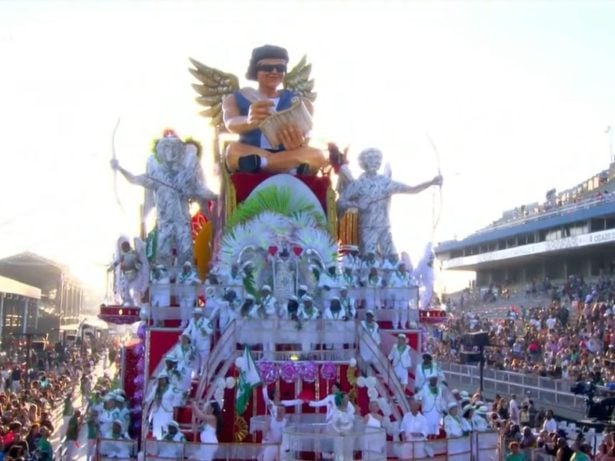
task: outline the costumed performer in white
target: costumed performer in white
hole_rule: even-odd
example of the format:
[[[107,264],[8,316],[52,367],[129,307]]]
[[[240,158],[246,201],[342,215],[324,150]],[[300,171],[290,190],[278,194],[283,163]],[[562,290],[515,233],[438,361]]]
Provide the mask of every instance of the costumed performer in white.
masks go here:
[[[204,316],[203,309],[201,308],[193,308],[193,317],[190,321],[184,333],[187,333],[190,338],[193,345],[196,350],[197,363],[195,369],[199,375],[203,374],[206,368],[211,347],[211,338],[214,330],[208,318]]]
[[[320,274],[318,281],[318,287],[320,291],[322,306],[327,307],[332,299],[339,296],[339,292],[340,282],[337,273],[337,264],[331,264],[327,267],[327,271]]]
[[[473,458],[478,460],[478,449],[477,438],[475,432],[474,423],[475,407],[471,404],[467,404],[462,407],[462,415],[461,420],[462,428],[464,436],[468,436],[471,438],[471,442],[469,442],[472,448]]]
[[[200,447],[193,453],[187,459],[203,461],[212,461],[217,450],[218,439],[217,435],[218,429],[222,424],[220,407],[217,401],[211,401],[206,403],[202,410],[197,403],[192,401],[192,409],[193,415],[202,422],[202,429],[200,433]]]
[[[366,310],[366,319],[361,321],[361,326],[366,332],[368,336],[372,339],[376,347],[373,349],[378,349],[381,343],[381,338],[379,326],[375,319],[374,311],[370,310]],[[371,373],[371,364],[375,361],[374,350],[361,342],[359,346],[360,351],[360,355],[367,369],[362,371],[369,376]]]
[[[234,289],[230,289],[226,288],[222,297],[222,300],[217,303],[216,313],[212,314],[214,318],[217,312],[218,318],[218,323],[220,332],[223,333],[231,323],[239,318],[238,310],[239,308],[239,300],[237,299],[237,295]]]
[[[390,273],[389,280],[388,289],[390,296],[389,301],[394,311],[393,324],[393,328],[403,329],[407,327],[408,323],[411,288],[412,281],[410,275],[407,270],[404,262],[399,262],[396,269]]]
[[[487,419],[490,412],[488,405],[481,405],[474,413],[472,420],[472,422],[477,440],[476,445],[481,458],[487,461],[496,461],[497,457],[499,438],[498,432],[490,430],[489,423]]]
[[[291,295],[285,306],[282,307],[280,311],[280,318],[284,320],[292,320],[299,321],[300,309],[299,301],[297,296]]]
[[[262,386],[262,394],[264,403],[266,408],[270,415],[274,417],[276,416],[276,412],[279,407],[290,407],[300,405],[304,403],[302,399],[292,399],[282,400],[278,389],[275,387],[268,389],[267,386]]]
[[[179,366],[179,359],[172,351],[165,356],[166,373],[167,371],[170,386],[175,394],[175,401],[174,406],[178,407],[183,405],[188,394],[184,389],[185,378],[182,370]]]
[[[316,348],[317,344],[310,341],[309,337],[315,338],[313,333],[316,331],[316,324],[310,321],[320,319],[320,311],[314,304],[312,297],[306,294],[302,296],[299,317],[300,320],[304,322],[303,327],[303,331],[301,337],[302,351],[306,353]]]
[[[355,272],[355,266],[349,263],[345,263],[343,268],[342,279],[342,283],[352,291],[353,295],[356,294],[356,289],[359,285],[359,280]]]
[[[417,365],[415,371],[415,392],[419,392],[427,381],[428,377],[434,374],[436,374],[441,383],[446,379],[438,364],[434,362],[431,354],[425,353],[422,357],[422,363]]]
[[[181,392],[189,392],[193,375],[195,371],[196,352],[189,333],[188,331],[184,331],[180,336],[178,344],[175,345],[171,352],[178,360],[178,369],[182,375]]]
[[[260,300],[257,304],[257,310],[259,319],[269,321],[265,323],[270,327],[270,337],[276,338],[277,334],[275,326],[271,321],[277,319],[278,303],[276,299],[272,294],[272,288],[268,285],[263,285],[261,289],[261,296]],[[265,359],[272,359],[273,351],[275,351],[275,341],[264,341],[262,345]]]
[[[443,386],[438,383],[438,375],[434,373],[428,376],[428,380],[417,395],[421,402],[422,408],[422,412],[426,419],[428,424],[428,435],[437,436],[440,432],[439,424],[442,418],[447,409],[447,401]]]
[[[337,382],[333,382],[330,392],[326,397],[318,401],[310,401],[308,406],[315,408],[326,407],[326,421],[330,422],[336,407],[336,396],[342,395],[341,385]],[[348,411],[354,414],[355,410],[353,405],[348,406]]]
[[[346,327],[345,324],[350,318],[346,316],[346,312],[342,308],[340,300],[338,296],[331,298],[330,303],[325,309],[323,315],[323,320],[331,320],[335,322],[328,322],[328,325],[325,325],[325,329],[333,333],[338,333],[340,338],[342,337]],[[330,343],[326,345],[327,349],[334,349],[335,344],[344,345],[340,342],[335,343]],[[339,336],[334,334],[334,338]]]
[[[162,315],[161,309],[165,308],[169,308],[171,301],[171,287],[169,274],[164,265],[158,264],[152,270],[151,276],[150,297],[150,302],[152,313],[152,317],[156,326],[161,326],[166,315]]]
[[[173,411],[176,401],[176,395],[169,382],[169,374],[165,371],[161,371],[157,377],[157,382],[145,401],[152,404],[152,410],[150,413],[150,422],[152,423],[153,433],[156,440],[162,440],[164,431],[166,431],[168,425],[173,419]]]
[[[448,459],[454,461],[466,461],[471,457],[470,446],[470,439],[466,435],[462,419],[458,414],[459,410],[457,402],[450,402],[448,405],[448,413],[444,418],[443,423],[447,438],[448,454]]]
[[[100,442],[100,455],[109,458],[130,459],[131,455],[132,444],[128,443],[131,440],[126,432],[124,424],[121,420],[116,420],[112,422],[111,433]],[[67,456],[66,460],[72,460],[72,457]]]
[[[180,301],[181,319],[181,323],[180,328],[186,328],[191,317],[192,311],[195,306],[201,281],[197,273],[193,268],[191,261],[187,261],[182,265],[182,270],[179,275],[176,282],[180,289],[179,297]]]
[[[239,265],[235,263],[231,265],[230,270],[221,275],[222,282],[227,290],[232,290],[235,292],[238,299],[242,299],[244,295],[244,276],[240,270]]]
[[[380,407],[377,400],[370,400],[369,405],[369,412],[363,417],[366,433],[363,437],[363,459],[380,459],[385,455],[386,435],[384,429],[384,422],[382,414],[380,412]]]
[[[111,168],[120,172],[130,183],[144,187],[146,192],[143,214],[144,220],[155,205],[157,213],[156,226],[157,232],[156,239],[155,262],[169,268],[173,267],[175,262],[178,266],[193,259],[193,247],[192,243],[190,205],[192,201],[198,202],[202,213],[208,215],[208,201],[217,199],[217,195],[206,187],[202,169],[197,154],[197,147],[193,144],[184,142],[171,130],[166,130],[155,146],[155,154],[150,155],[147,162],[146,173],[141,175],[135,175],[121,167],[116,159],[111,160]]]
[[[392,196],[396,194],[413,194],[418,193],[433,185],[442,185],[442,178],[439,174],[431,180],[415,186],[411,186],[392,180],[388,174],[379,174],[383,156],[380,150],[373,148],[369,148],[362,151],[358,157],[359,165],[364,171],[358,179],[353,179],[348,165],[341,165],[340,174],[346,184],[340,191],[338,202],[338,214],[342,215],[351,208],[356,208],[359,212],[359,244],[361,254],[376,253],[383,255],[397,254],[392,237],[389,213]]]
[[[340,294],[339,298],[341,306],[344,311],[347,318],[350,319],[356,319],[356,303],[354,298],[350,296],[348,286],[343,284],[340,288]]]
[[[367,277],[363,282],[363,297],[366,309],[377,309],[382,307],[381,291],[384,286],[384,281],[381,276],[380,276],[376,267],[372,267],[369,272]]]
[[[165,433],[162,439],[158,444],[158,458],[183,459],[184,448],[186,441],[186,437],[180,430],[179,424],[175,421],[171,419],[166,428]]]
[[[110,436],[112,429],[112,425],[113,421],[121,419],[120,411],[117,409],[115,400],[113,394],[106,394],[103,398],[103,404],[98,416],[98,421],[100,432],[103,438],[107,438]]]
[[[348,394],[339,393],[335,395],[335,407],[331,417],[330,426],[337,435],[334,439],[334,457],[335,461],[345,461],[353,459],[353,454],[355,438],[352,434],[354,426],[355,414],[354,407],[349,403]]]
[[[411,349],[409,345],[407,336],[403,334],[398,335],[397,343],[392,347],[388,357],[392,364],[395,373],[403,387],[408,388],[409,378],[409,371],[412,366]]]
[[[422,289],[420,293],[419,309],[427,309],[430,305],[432,300],[433,294],[434,279],[433,268],[434,256],[431,243],[429,243],[426,248],[423,258],[419,262],[414,273],[414,278]]]
[[[124,395],[122,391],[115,394],[114,397],[116,407],[119,414],[119,418],[123,423],[125,427],[129,427],[131,421],[130,416],[131,412],[126,403],[125,393]]]
[[[394,308],[395,290],[391,286],[391,273],[396,270],[399,260],[398,255],[394,254],[391,255],[383,255],[383,261],[381,267],[381,274],[384,281],[384,287],[382,295],[382,302],[383,308]]]
[[[263,285],[261,289],[261,297],[258,303],[261,307],[265,318],[273,318],[277,317],[278,303],[276,299],[272,294],[272,288],[268,285]]]
[[[267,417],[263,433],[262,443],[266,445],[263,450],[262,457],[262,461],[281,461],[281,452],[282,447],[283,433],[287,423],[286,412],[286,408],[281,405],[276,408],[275,415],[272,414]]]
[[[429,433],[427,420],[423,414],[419,411],[420,403],[413,399],[410,402],[410,411],[404,415],[400,425],[400,435],[403,441],[412,443],[405,443],[401,446],[400,459],[405,461],[417,458],[421,459],[429,454],[433,456],[433,451],[424,443]]]
[[[147,272],[148,268],[147,259],[142,256],[136,249],[132,249],[130,243],[126,237],[121,237],[118,241],[118,248],[116,257],[111,267],[115,269],[115,289],[118,290],[124,306],[134,306],[139,307],[141,304],[141,296],[147,286]],[[140,274],[145,273],[145,278]]]

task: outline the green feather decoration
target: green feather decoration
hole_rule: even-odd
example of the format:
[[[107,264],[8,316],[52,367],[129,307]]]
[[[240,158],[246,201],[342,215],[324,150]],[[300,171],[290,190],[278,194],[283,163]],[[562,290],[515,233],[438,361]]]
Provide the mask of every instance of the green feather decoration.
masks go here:
[[[292,197],[292,192],[290,188],[284,187],[270,186],[257,192],[238,206],[238,207],[227,222],[227,231],[238,225],[246,222],[262,213],[267,211],[280,214],[287,217],[296,217],[302,214],[309,214],[321,226],[325,226],[326,222],[322,215],[316,211],[314,205],[303,199]]]

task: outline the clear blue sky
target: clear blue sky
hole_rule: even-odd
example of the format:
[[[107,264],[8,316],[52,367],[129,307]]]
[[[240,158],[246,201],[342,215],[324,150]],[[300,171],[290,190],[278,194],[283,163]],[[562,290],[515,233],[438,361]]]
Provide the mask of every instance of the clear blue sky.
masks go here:
[[[494,221],[504,209],[544,198],[544,192],[552,187],[564,189],[608,166],[608,139],[603,130],[615,120],[615,2],[603,1],[416,1],[287,1],[197,1],[191,2],[79,1],[0,1],[0,101],[0,122],[3,134],[0,216],[0,256],[28,249],[70,264],[82,278],[101,287],[105,278],[101,264],[109,261],[114,240],[120,232],[136,233],[141,190],[119,182],[125,213],[116,206],[108,161],[111,155],[111,133],[118,117],[122,119],[116,142],[121,163],[136,173],[143,170],[151,140],[168,126],[208,142],[207,122],[199,117],[188,69],[188,56],[243,77],[251,49],[266,42],[287,46],[294,63],[305,53],[312,62],[317,91],[315,140],[350,144],[352,155],[371,144],[381,148],[393,166],[394,178],[414,184],[435,175],[438,163],[425,135],[427,131],[437,144],[444,181],[441,221],[435,237],[438,241],[469,233]],[[439,198],[426,191],[420,197],[398,198],[394,204],[395,235],[399,245],[416,255],[431,236],[432,204],[439,207]]]

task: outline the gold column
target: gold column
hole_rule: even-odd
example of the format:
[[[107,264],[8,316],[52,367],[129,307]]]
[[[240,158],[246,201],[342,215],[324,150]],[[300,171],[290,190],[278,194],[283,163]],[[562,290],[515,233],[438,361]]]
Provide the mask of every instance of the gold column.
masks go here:
[[[341,244],[346,245],[358,245],[359,240],[358,235],[358,211],[349,211],[344,214],[339,222],[338,229],[338,238]]]

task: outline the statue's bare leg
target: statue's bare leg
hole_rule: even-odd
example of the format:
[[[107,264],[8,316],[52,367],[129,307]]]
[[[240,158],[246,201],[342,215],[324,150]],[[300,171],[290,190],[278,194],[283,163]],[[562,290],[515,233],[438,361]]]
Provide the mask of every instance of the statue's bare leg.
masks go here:
[[[390,255],[397,254],[397,252],[393,240],[392,234],[390,228],[388,228],[382,232],[382,236],[381,236],[379,244],[380,244],[381,256],[386,257]]]
[[[172,253],[174,237],[174,231],[173,226],[166,224],[162,225],[158,224],[156,254],[156,263],[164,266],[169,271],[171,271],[173,264],[173,251]]]
[[[257,155],[267,160],[267,164],[262,170],[271,173],[284,173],[303,164],[308,164],[310,173],[316,173],[326,162],[325,156],[321,150],[308,146],[301,147],[297,149],[272,153],[266,150],[252,146],[240,143],[230,143],[225,154],[226,159],[226,163],[230,171],[234,172],[239,169],[239,159],[251,155]]]
[[[177,268],[181,268],[185,262],[193,263],[193,248],[191,230],[190,224],[186,224],[188,225],[176,226],[175,233],[177,264]]]

